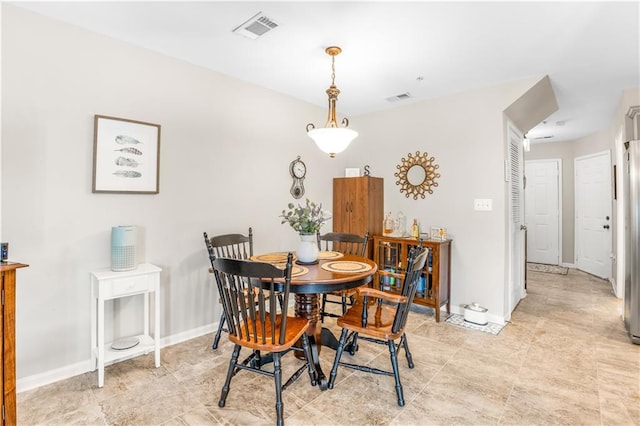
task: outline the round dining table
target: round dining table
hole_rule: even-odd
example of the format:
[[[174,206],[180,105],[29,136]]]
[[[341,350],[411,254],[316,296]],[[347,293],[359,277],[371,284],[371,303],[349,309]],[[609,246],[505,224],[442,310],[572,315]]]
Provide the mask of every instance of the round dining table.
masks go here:
[[[336,349],[338,341],[331,331],[321,326],[320,319],[319,294],[328,293],[351,289],[369,284],[377,270],[377,264],[369,258],[353,255],[348,255],[331,251],[321,251],[317,262],[313,264],[300,264],[294,261],[289,291],[295,295],[295,315],[309,320],[310,325],[307,332],[308,336],[314,337],[310,339],[313,362],[320,389],[327,390],[327,380],[319,363],[319,354],[323,345]],[[282,266],[286,264],[287,252],[271,253],[252,256],[250,260],[266,262]],[[296,356],[304,359],[304,354],[296,352]]]

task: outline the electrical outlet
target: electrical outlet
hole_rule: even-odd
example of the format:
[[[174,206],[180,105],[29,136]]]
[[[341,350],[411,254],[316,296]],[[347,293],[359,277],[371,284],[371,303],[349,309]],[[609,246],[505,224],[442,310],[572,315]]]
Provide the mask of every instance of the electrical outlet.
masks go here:
[[[474,202],[474,210],[479,211],[492,211],[492,199],[475,199]]]

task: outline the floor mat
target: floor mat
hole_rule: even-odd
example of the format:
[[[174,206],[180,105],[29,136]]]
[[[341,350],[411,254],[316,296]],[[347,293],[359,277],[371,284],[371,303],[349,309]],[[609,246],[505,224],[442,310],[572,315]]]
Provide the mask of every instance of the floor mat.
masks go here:
[[[451,314],[445,321],[445,322],[453,325],[484,332],[494,335],[498,335],[504,327],[504,325],[489,323],[485,326],[479,325],[465,321],[463,315],[455,314]]]
[[[548,273],[555,274],[563,275],[567,275],[569,268],[560,266],[543,264],[537,263],[527,263],[527,269],[528,271]]]

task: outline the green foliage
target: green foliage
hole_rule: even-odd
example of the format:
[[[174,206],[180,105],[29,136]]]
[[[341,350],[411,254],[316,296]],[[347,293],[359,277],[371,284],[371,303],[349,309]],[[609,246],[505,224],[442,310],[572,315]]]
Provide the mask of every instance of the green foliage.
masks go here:
[[[331,216],[322,210],[322,204],[317,204],[306,198],[306,205],[304,206],[300,205],[296,206],[292,203],[288,204],[288,211],[284,210],[280,216],[282,219],[282,224],[287,223],[296,231],[303,234],[314,234],[319,231],[322,226]]]

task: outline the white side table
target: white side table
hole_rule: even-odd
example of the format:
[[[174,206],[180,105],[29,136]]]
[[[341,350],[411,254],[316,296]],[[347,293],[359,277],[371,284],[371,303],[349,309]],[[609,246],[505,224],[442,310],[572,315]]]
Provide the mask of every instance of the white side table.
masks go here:
[[[91,272],[91,346],[92,365],[98,369],[98,387],[102,387],[104,383],[104,367],[106,363],[110,363],[155,351],[155,365],[157,369],[160,365],[160,344],[159,340],[160,320],[160,295],[159,289],[161,268],[151,264],[141,264],[135,270],[123,272],[115,272],[107,268]],[[139,339],[139,343],[134,347],[123,350],[113,350],[110,343],[104,344],[104,309],[105,301],[140,294],[144,294],[144,331],[142,335],[134,336]],[[149,325],[151,292],[154,294],[154,330],[153,337],[150,336]]]

